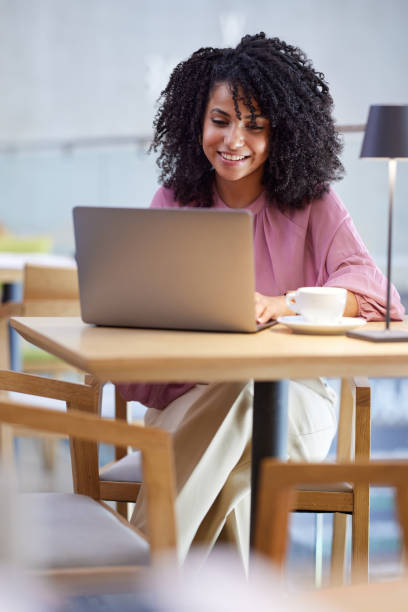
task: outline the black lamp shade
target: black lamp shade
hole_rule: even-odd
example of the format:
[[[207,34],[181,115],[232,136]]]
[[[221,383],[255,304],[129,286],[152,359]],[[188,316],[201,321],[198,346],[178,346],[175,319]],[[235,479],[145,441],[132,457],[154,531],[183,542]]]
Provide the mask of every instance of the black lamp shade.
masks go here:
[[[370,108],[360,157],[389,158],[408,158],[408,105],[372,105]]]

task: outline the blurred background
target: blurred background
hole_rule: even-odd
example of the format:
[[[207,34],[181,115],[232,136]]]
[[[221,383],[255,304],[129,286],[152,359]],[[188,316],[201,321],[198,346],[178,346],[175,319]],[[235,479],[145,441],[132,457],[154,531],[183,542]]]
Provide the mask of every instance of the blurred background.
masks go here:
[[[343,163],[347,172],[343,181],[335,186],[378,265],[385,270],[388,193],[387,162],[360,160],[359,155],[369,104],[408,104],[408,81],[406,73],[408,54],[408,3],[404,0],[291,0],[216,1],[155,0],[0,0],[0,250],[10,250],[25,240],[59,254],[73,255],[72,206],[89,205],[147,207],[158,185],[154,155],[147,155],[156,101],[173,67],[201,46],[235,46],[243,34],[261,31],[301,47],[327,79],[335,102],[335,119],[344,136]],[[408,455],[408,386],[405,380],[373,380],[373,455]],[[395,199],[393,280],[408,306],[408,164],[399,163]],[[384,572],[384,562],[396,563],[398,533],[392,517],[392,497],[384,491],[373,500],[373,571]],[[292,565],[313,555],[313,525],[300,516],[293,528],[294,551]]]
[[[55,252],[70,254],[73,250],[71,212],[73,205],[148,206],[158,184],[154,156],[145,154],[151,134],[155,102],[173,67],[201,46],[234,46],[243,34],[263,31],[302,48],[329,82],[335,103],[335,119],[340,126],[363,126],[371,103],[407,103],[406,63],[408,55],[408,38],[406,34],[408,7],[405,0],[291,0],[284,3],[273,0],[233,1],[141,0],[0,0],[0,220],[7,229],[18,234],[46,233],[52,236]],[[387,208],[387,163],[359,160],[362,135],[360,131],[344,133],[345,179],[336,186],[370,251],[382,267],[385,259]],[[408,292],[408,243],[405,232],[408,222],[408,169],[401,163],[398,169],[395,206],[394,280],[402,293]]]

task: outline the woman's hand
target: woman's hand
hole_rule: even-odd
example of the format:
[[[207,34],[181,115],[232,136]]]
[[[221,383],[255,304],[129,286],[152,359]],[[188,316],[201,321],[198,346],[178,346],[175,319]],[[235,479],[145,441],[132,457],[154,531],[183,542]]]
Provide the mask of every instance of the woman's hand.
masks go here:
[[[288,308],[286,304],[286,297],[284,296],[271,297],[265,296],[255,291],[255,313],[256,321],[262,324],[267,322],[272,319],[275,319],[280,316],[293,315],[293,311]]]

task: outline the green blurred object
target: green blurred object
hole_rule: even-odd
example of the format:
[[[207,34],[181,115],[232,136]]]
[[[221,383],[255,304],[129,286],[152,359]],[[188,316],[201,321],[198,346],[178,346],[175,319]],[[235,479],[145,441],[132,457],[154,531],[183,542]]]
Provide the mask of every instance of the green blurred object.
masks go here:
[[[36,361],[41,362],[45,361],[49,362],[53,362],[58,360],[58,358],[42,350],[41,349],[22,340],[21,342],[22,348],[22,355],[23,359],[34,362]]]
[[[43,236],[17,236],[9,234],[0,234],[0,251],[6,252],[25,253],[48,253],[51,251],[53,244],[53,240],[51,236],[41,235]]]

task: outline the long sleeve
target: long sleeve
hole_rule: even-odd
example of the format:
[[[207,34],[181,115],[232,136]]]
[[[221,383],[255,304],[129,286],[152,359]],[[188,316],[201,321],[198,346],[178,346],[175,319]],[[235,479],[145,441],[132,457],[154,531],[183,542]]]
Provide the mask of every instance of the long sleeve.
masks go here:
[[[387,280],[374,262],[358,233],[350,216],[334,193],[330,192],[327,198],[313,204],[311,208],[311,218],[312,238],[319,272],[318,285],[334,286],[346,288],[355,294],[359,308],[359,315],[370,321],[383,320],[386,312],[386,296]],[[399,295],[393,285],[391,289],[390,314],[392,319],[401,320],[404,315],[404,308],[401,303]]]

